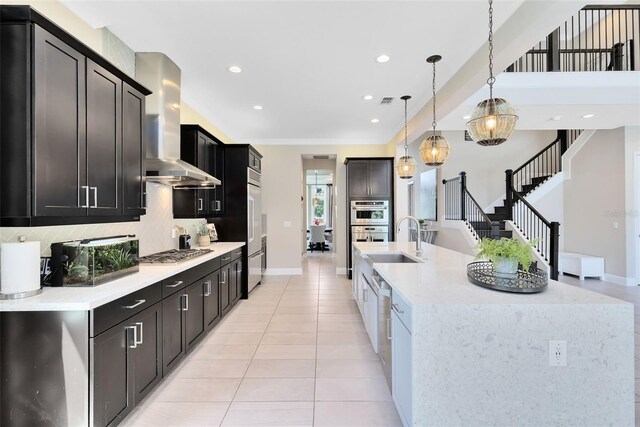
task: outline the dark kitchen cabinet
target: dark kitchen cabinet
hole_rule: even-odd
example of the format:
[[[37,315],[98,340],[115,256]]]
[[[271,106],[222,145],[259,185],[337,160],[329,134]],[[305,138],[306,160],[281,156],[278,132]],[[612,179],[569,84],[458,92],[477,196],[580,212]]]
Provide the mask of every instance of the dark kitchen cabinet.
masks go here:
[[[141,213],[143,191],[136,189],[135,209],[129,209],[132,204],[131,182],[143,183],[144,142],[146,129],[139,116],[144,114],[144,97],[150,92],[89,48],[28,6],[0,6],[0,48],[2,52],[0,88],[0,191],[2,198],[0,209],[0,226],[37,226],[138,220]],[[137,93],[138,105],[132,107],[127,87]]]
[[[97,216],[108,215],[118,215],[121,211],[120,189],[122,173],[121,157],[122,143],[122,80],[87,58],[86,89],[87,107],[86,105],[87,135],[86,141],[87,153],[86,184],[85,188],[89,207],[88,214]]]
[[[226,265],[221,267],[220,274],[220,309],[223,315],[227,314],[231,308],[231,298],[230,300],[231,292],[231,264]]]
[[[204,295],[207,279],[203,279],[189,286],[185,290],[186,303],[185,314],[186,320],[185,324],[186,330],[185,336],[186,340],[186,350],[190,351],[193,347],[203,336],[205,330],[204,319]]]
[[[34,56],[33,71],[33,114],[34,132],[33,136],[34,156],[33,216],[86,216],[88,189],[86,185],[86,138],[85,57],[59,39],[38,26],[34,26],[33,39]],[[31,168],[27,159],[2,152],[3,168],[20,161],[27,171]],[[9,135],[2,135],[3,145],[7,145]],[[15,171],[9,175],[9,181],[19,174]],[[11,194],[11,190],[3,188],[2,195]],[[3,92],[15,90],[18,88],[3,87]],[[11,204],[13,196],[7,201],[3,200],[3,205]],[[3,127],[11,122],[5,120],[3,115]],[[3,76],[4,83],[9,83],[10,79]],[[12,107],[3,103],[3,109]],[[5,36],[5,26],[3,26],[3,39]],[[6,154],[14,158],[8,160]]]
[[[224,213],[224,183],[224,144],[198,125],[181,125],[181,159],[193,165],[215,177],[221,179],[222,183],[214,188],[202,189],[185,189],[175,188],[173,192],[174,212],[174,218],[204,218],[220,216]]]
[[[122,138],[122,186],[123,214],[127,216],[131,215],[135,216],[145,214],[146,208],[146,186],[144,161],[146,156],[146,139],[145,135],[146,123],[145,96],[140,92],[127,83],[123,83],[122,108],[123,123]]]
[[[243,278],[242,280],[243,267],[242,258],[236,260],[233,264],[235,272],[234,277],[235,275],[235,298],[233,301],[234,305],[242,296],[242,288]]]
[[[114,326],[92,339],[93,367],[93,425],[97,427],[103,426],[116,425],[158,384],[162,377],[160,364],[161,356],[161,311],[158,303],[136,315]]]
[[[365,199],[370,198],[380,198],[391,199],[393,195],[393,158],[348,158],[344,161],[347,168],[347,179],[348,197]]]
[[[185,295],[183,292],[178,292],[162,300],[162,306],[163,356],[163,376],[166,376],[182,359],[186,353],[185,326],[185,316],[183,316]]]
[[[204,323],[207,330],[211,329],[218,323],[221,318],[220,301],[220,270],[217,270],[207,277],[205,282],[204,301]]]

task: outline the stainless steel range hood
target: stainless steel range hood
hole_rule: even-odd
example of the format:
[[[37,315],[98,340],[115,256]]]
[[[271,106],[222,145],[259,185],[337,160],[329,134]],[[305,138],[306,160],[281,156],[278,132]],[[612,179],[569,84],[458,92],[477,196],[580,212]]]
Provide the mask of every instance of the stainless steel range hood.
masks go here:
[[[180,160],[180,88],[181,72],[177,65],[164,54],[155,52],[136,53],[136,80],[154,92],[146,98],[147,125],[149,129],[149,139],[146,152],[146,177],[147,181],[164,183],[176,187],[212,187],[221,184],[220,180],[186,162]]]

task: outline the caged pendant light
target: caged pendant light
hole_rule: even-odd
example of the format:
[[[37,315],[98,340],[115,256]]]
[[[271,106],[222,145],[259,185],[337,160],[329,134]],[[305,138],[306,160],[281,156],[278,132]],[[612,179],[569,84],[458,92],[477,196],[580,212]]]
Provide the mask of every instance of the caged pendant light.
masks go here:
[[[417,168],[417,164],[414,158],[408,155],[407,134],[407,102],[412,96],[406,95],[400,98],[405,101],[404,115],[405,113],[404,120],[405,118],[404,127],[404,156],[399,157],[396,167],[396,172],[401,179],[409,179],[413,177],[415,173]]]
[[[441,55],[433,55],[427,58],[426,62],[433,64],[433,78],[432,82],[433,98],[433,120],[432,125],[434,134],[424,139],[420,146],[420,156],[424,163],[429,166],[439,166],[443,164],[449,156],[450,148],[448,141],[442,136],[436,134],[436,111],[435,68],[435,63],[441,60]]]
[[[493,0],[489,0],[489,77],[487,81],[490,91],[489,98],[479,103],[471,114],[471,119],[467,123],[467,128],[472,139],[482,146],[491,146],[498,145],[506,141],[514,130],[518,117],[515,113],[515,110],[505,99],[493,97],[493,85],[495,81],[493,74],[493,34],[492,30],[493,24]]]

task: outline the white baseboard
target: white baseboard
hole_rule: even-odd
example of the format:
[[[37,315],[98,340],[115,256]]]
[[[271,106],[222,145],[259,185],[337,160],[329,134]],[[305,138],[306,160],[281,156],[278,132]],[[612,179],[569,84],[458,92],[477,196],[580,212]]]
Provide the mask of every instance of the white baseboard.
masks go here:
[[[266,276],[277,275],[302,275],[303,273],[302,268],[267,268],[265,272],[261,274]]]
[[[636,282],[635,278],[629,277],[618,276],[610,274],[605,273],[604,278],[603,276],[602,280],[619,285],[626,286],[635,286],[639,285]]]
[[[339,275],[346,275],[347,273],[347,268],[336,268],[336,274]]]

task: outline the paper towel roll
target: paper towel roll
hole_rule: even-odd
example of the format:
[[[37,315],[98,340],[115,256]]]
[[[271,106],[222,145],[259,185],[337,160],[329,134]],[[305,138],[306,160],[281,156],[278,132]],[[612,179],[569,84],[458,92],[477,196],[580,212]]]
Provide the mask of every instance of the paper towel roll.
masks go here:
[[[40,287],[40,242],[23,242],[19,243],[0,243],[0,294],[6,297],[15,294],[37,291]]]

